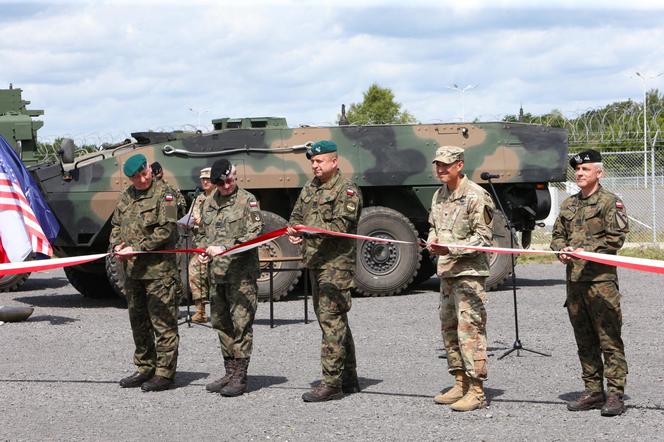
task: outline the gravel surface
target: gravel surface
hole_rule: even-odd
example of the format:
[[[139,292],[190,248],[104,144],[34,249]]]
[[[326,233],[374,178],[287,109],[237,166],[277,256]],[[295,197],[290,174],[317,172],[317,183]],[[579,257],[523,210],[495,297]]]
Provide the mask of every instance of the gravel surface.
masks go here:
[[[497,359],[515,343],[514,312],[511,286],[488,294],[489,379],[485,387],[491,405],[485,410],[461,414],[432,402],[432,395],[451,384],[441,348],[438,314],[437,278],[431,279],[409,295],[386,298],[354,298],[350,319],[356,344],[362,392],[337,401],[305,405],[299,397],[319,378],[319,330],[316,323],[303,324],[303,300],[275,303],[276,328],[269,328],[269,304],[260,304],[254,329],[254,353],[250,366],[249,394],[234,399],[205,392],[204,385],[222,374],[222,361],[215,332],[202,326],[180,327],[180,356],[175,389],[158,393],[143,393],[138,389],[121,389],[116,381],[134,371],[131,362],[133,347],[126,309],[118,300],[94,300],[83,298],[69,285],[61,270],[34,274],[20,292],[0,294],[2,305],[31,305],[36,308],[28,322],[0,324],[0,440],[190,440],[194,438],[256,440],[375,440],[435,439],[464,440],[661,440],[664,429],[664,359],[660,347],[664,334],[660,318],[664,313],[663,276],[621,270],[624,323],[623,335],[630,369],[625,416],[603,419],[597,410],[573,413],[566,410],[565,402],[583,390],[572,331],[563,305],[565,294],[562,266],[554,264],[517,266],[520,341],[527,348],[552,354],[550,358],[523,351]]]

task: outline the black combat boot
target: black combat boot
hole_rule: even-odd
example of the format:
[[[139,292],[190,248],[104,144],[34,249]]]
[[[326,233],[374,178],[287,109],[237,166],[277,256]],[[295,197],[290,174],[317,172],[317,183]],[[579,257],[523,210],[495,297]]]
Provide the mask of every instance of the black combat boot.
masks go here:
[[[609,393],[605,404],[601,409],[601,415],[609,417],[621,415],[625,412],[625,407],[622,395],[619,394]]]
[[[597,392],[593,393],[586,390],[577,400],[568,402],[567,405],[567,409],[570,411],[582,411],[594,409],[601,409],[605,402],[605,396],[604,392]]]
[[[338,399],[342,398],[344,394],[341,388],[328,386],[322,382],[321,384],[313,388],[309,391],[303,394],[302,398],[304,402],[320,402]]]
[[[145,382],[152,378],[153,374],[152,373],[146,374],[136,371],[131,375],[120,380],[119,385],[123,388],[136,388],[141,386]]]
[[[230,381],[232,376],[235,369],[235,359],[225,357],[224,360],[225,374],[223,377],[216,380],[206,385],[206,390],[210,392],[216,393],[220,393],[223,387],[225,387]]]
[[[347,372],[344,372],[342,376],[342,392],[348,394],[357,393],[361,391],[361,390],[356,370],[352,369]]]
[[[150,392],[163,391],[169,389],[173,383],[173,379],[166,378],[159,375],[155,375],[149,380],[145,382],[141,385],[141,390],[145,392]]]
[[[247,384],[247,371],[249,362],[249,358],[239,358],[235,360],[235,369],[228,384],[221,389],[220,394],[226,397],[233,397],[242,395],[246,392]]]

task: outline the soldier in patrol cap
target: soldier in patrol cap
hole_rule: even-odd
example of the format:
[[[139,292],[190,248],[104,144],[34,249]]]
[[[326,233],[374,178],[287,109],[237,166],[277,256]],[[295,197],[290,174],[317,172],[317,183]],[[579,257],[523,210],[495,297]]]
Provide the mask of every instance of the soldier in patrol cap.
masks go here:
[[[152,172],[143,154],[132,155],[124,164],[123,171],[132,183],[121,195],[111,221],[110,247],[119,259],[126,262],[125,281],[129,317],[135,345],[134,362],[137,367],[136,372],[120,381],[120,386],[124,388],[140,387],[145,391],[159,391],[167,389],[172,385],[176,370],[179,340],[177,320],[178,308],[178,297],[176,291],[176,279],[178,275],[175,254],[151,254],[131,255],[137,251],[155,251],[175,248],[177,240],[177,213],[176,198],[172,189],[161,182],[153,179]]]
[[[191,321],[198,323],[204,323],[208,321],[204,305],[208,303],[209,282],[208,273],[208,265],[202,263],[195,257],[189,261],[188,277],[191,295],[195,305],[196,313],[191,317]],[[194,200],[190,209],[190,214],[192,218],[193,246],[198,248],[202,242],[203,230],[200,228],[202,207],[206,198],[214,191],[215,187],[210,181],[211,168],[207,167],[200,170],[200,183],[202,191]]]
[[[216,160],[211,169],[210,180],[215,187],[211,195],[205,199],[202,207],[200,227],[202,234],[199,247],[206,248],[205,253],[198,256],[202,264],[210,264],[210,299],[212,326],[217,330],[224,360],[225,375],[206,386],[206,390],[230,397],[242,395],[247,389],[247,372],[253,345],[253,324],[257,306],[257,279],[260,273],[258,251],[254,249],[231,255],[221,255],[224,251],[236,245],[256,238],[261,232],[263,224],[259,206],[255,196],[238,186],[235,167],[226,159]]]
[[[437,272],[441,282],[440,293],[440,315],[442,336],[447,353],[448,371],[455,376],[455,385],[446,392],[442,391],[433,398],[437,404],[449,404],[454,411],[469,411],[486,407],[483,383],[487,378],[485,282],[489,274],[489,259],[487,253],[461,248],[449,248],[438,244],[454,244],[478,246],[490,246],[492,242],[492,229],[494,206],[491,196],[481,187],[467,178],[462,172],[464,164],[464,150],[455,146],[442,146],[437,149],[433,162],[437,176],[444,185],[434,193],[429,220],[430,228],[427,241],[429,251],[438,256]]]
[[[338,168],[337,145],[333,141],[321,140],[307,148],[306,156],[310,160],[314,178],[304,186],[293,208],[288,229],[289,240],[294,244],[303,244],[304,261],[308,269],[312,285],[314,309],[322,332],[321,352],[322,382],[301,396],[305,402],[318,402],[341,398],[344,393],[354,393],[360,390],[356,369],[355,347],[347,315],[352,303],[350,290],[353,284],[356,254],[356,240],[349,238],[321,235],[303,237],[293,226],[305,225],[337,232],[356,233],[362,204],[361,193],[353,183],[342,177]]]
[[[566,404],[569,411],[579,411],[601,408],[601,416],[621,415],[625,410],[623,398],[627,372],[627,366],[621,334],[622,319],[616,267],[576,258],[566,253],[560,253],[557,258],[566,265],[567,295],[565,304],[575,334],[585,390],[579,398]],[[563,201],[552,234],[551,249],[562,252],[574,252],[581,251],[614,254],[622,247],[628,230],[628,220],[623,202],[614,194],[603,188],[598,180],[604,175],[600,152],[587,150],[572,157],[569,164],[575,171],[575,180],[581,191]],[[604,389],[604,377],[607,385],[607,395]]]

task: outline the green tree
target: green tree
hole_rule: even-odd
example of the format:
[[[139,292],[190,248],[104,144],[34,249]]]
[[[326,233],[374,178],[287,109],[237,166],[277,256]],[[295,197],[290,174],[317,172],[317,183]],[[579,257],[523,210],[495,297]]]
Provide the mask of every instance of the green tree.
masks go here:
[[[350,106],[346,116],[350,124],[364,125],[367,124],[394,124],[417,123],[416,118],[406,110],[401,111],[401,104],[395,101],[394,94],[391,89],[381,87],[374,82],[363,95],[363,101],[360,103],[352,103]]]

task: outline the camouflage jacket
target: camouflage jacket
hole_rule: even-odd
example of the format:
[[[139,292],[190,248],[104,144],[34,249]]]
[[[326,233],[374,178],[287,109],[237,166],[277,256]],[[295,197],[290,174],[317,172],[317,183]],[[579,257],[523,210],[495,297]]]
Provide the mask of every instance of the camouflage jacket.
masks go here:
[[[362,200],[360,192],[354,184],[347,180],[337,171],[336,175],[324,184],[318,178],[314,178],[304,186],[293,209],[290,220],[289,225],[301,224],[337,232],[356,233],[362,205]],[[332,268],[343,270],[354,270],[356,258],[356,239],[319,235],[311,235],[305,238],[303,245],[304,261],[307,267],[315,269]]]
[[[110,244],[111,250],[122,242],[138,251],[149,251],[169,249],[175,249],[178,237],[177,230],[177,207],[176,198],[171,188],[157,181],[153,181],[152,185],[147,190],[139,191],[130,185],[121,195],[111,220],[112,228],[110,236]],[[175,275],[177,271],[175,254],[148,254],[136,256],[127,260],[126,273],[128,277],[135,279],[159,279],[166,275]]]
[[[446,185],[437,190],[434,194],[429,219],[430,228],[427,241],[440,243],[463,244],[475,246],[491,246],[493,237],[492,226],[495,207],[490,195],[481,187],[464,176],[455,190],[450,192]],[[437,272],[440,277],[475,276],[489,276],[489,262],[488,253],[458,248],[450,248],[448,255],[439,256]]]
[[[164,184],[166,188],[171,190],[176,198],[177,210],[177,215],[178,219],[182,218],[187,212],[187,202],[185,198],[179,188],[168,183],[164,178],[160,180],[156,180]]]
[[[235,245],[248,241],[257,237],[261,232],[263,224],[259,206],[254,195],[243,189],[238,187],[231,195],[223,196],[216,190],[205,199],[202,209],[202,217],[200,227],[203,233],[199,247],[204,248],[211,245],[222,246],[228,249]],[[214,257],[210,265],[212,274],[216,280],[224,280],[227,275],[240,274],[257,278],[259,274],[259,262],[257,248],[234,255]]]
[[[192,226],[193,244],[195,247],[199,247],[203,240],[204,235],[204,231],[201,227],[201,215],[203,206],[207,196],[205,193],[201,193],[193,200],[188,216],[192,216]],[[194,220],[199,220],[197,224]]]
[[[616,254],[623,244],[628,230],[628,218],[622,201],[614,194],[600,186],[598,190],[585,199],[580,192],[564,200],[560,208],[560,212],[553,227],[551,249],[558,251],[567,246],[575,248],[582,248],[586,251],[599,253]],[[580,259],[573,259],[567,266],[567,280],[572,281],[596,281],[617,280],[616,267]]]

